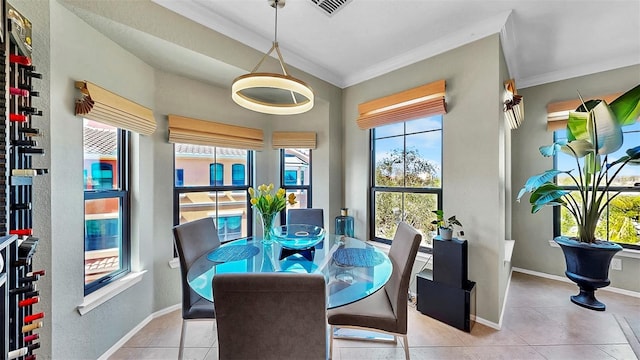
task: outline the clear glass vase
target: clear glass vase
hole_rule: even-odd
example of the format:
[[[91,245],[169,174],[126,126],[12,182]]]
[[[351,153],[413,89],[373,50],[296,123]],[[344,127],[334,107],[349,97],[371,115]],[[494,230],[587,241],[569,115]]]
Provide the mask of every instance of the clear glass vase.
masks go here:
[[[277,215],[277,213],[263,213],[259,212],[261,221],[262,221],[263,232],[262,243],[269,244],[273,242],[272,235],[272,230],[274,226]]]

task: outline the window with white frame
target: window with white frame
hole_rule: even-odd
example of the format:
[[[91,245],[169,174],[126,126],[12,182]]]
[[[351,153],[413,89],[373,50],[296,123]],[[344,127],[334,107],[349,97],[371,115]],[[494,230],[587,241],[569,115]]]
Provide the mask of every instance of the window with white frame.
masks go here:
[[[130,270],[129,187],[129,133],[124,130],[97,122],[85,119],[83,124],[84,146],[84,173],[85,263],[85,296],[131,271]]]

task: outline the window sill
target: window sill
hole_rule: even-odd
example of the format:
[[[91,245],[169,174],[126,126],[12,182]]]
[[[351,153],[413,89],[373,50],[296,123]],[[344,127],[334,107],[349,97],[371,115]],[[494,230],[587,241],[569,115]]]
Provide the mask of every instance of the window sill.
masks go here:
[[[77,310],[81,316],[87,313],[131,287],[142,280],[143,274],[147,272],[147,269],[139,272],[133,272],[114,282],[101,288],[90,294],[84,297],[83,303],[77,306]]]
[[[365,241],[369,244],[383,250],[387,255],[391,246],[387,244],[376,241],[368,240],[370,241]],[[419,251],[416,256],[416,259],[426,263],[432,260],[432,254],[421,252]]]
[[[624,248],[621,252],[617,253],[614,257],[624,257],[629,258],[640,259],[640,250],[630,249]],[[551,240],[549,240],[549,245],[552,247],[560,248],[560,247],[555,241]]]
[[[172,259],[168,262],[169,267],[173,269],[181,267],[180,266],[179,259],[180,258],[176,257]]]

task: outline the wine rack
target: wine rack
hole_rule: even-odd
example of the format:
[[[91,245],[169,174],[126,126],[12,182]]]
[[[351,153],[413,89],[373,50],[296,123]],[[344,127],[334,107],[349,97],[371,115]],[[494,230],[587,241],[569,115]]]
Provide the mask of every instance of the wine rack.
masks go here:
[[[33,169],[31,157],[44,155],[44,149],[38,147],[39,130],[35,125],[35,118],[42,116],[42,110],[36,108],[32,103],[32,98],[38,96],[38,82],[42,76],[31,63],[31,22],[4,1],[0,0],[3,12],[2,43],[0,55],[5,71],[1,81],[2,85],[0,103],[0,188],[0,254],[4,260],[4,267],[0,272],[0,305],[3,310],[0,319],[0,359],[12,359],[35,360],[40,346],[38,330],[42,326],[45,314],[34,310],[34,305],[40,301],[38,286],[38,281],[46,272],[36,268],[32,262],[39,240],[33,233],[32,192],[33,177],[47,174],[48,169]]]

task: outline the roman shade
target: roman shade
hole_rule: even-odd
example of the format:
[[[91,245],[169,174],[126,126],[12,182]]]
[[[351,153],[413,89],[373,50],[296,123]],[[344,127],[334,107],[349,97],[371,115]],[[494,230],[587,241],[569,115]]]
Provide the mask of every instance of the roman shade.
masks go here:
[[[272,137],[272,147],[275,149],[291,148],[312,149],[316,149],[316,132],[273,132]]]
[[[169,142],[174,143],[182,143],[203,145],[254,150],[262,150],[264,145],[263,131],[259,129],[250,128],[203,120],[196,119],[175,115],[168,115],[169,125]]]
[[[146,135],[152,134],[156,128],[156,123],[152,110],[118,95],[88,81],[76,81],[75,86],[82,92],[82,97],[76,100],[75,109],[75,115],[80,115],[84,118],[100,122],[105,124]]]
[[[438,80],[438,81],[363,103],[358,105],[359,116],[357,120],[358,127],[363,130],[372,128],[397,122],[401,122],[446,113],[445,92],[445,80]]]
[[[570,111],[575,111],[581,104],[581,100],[579,99],[570,100],[551,103],[547,104],[547,131],[554,131],[562,129],[566,127]],[[623,93],[617,93],[604,96],[599,96],[588,98],[584,98],[585,102],[592,99],[601,99],[605,101],[609,104]]]

